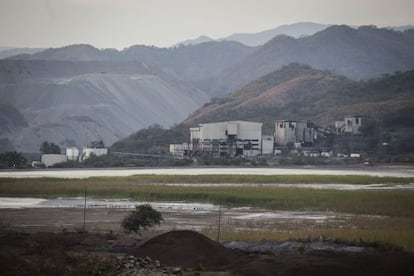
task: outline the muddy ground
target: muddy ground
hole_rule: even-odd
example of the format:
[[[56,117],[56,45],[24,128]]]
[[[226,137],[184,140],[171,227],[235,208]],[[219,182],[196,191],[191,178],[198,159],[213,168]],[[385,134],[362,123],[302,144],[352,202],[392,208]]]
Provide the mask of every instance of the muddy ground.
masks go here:
[[[220,244],[192,231],[175,231],[167,233],[144,242],[139,242],[127,236],[111,236],[92,233],[63,232],[58,233],[44,232],[27,233],[0,230],[0,275],[260,275],[414,275],[414,269],[412,265],[414,259],[414,254],[397,251],[377,251],[373,253],[344,253],[325,251],[307,253],[259,254],[243,252],[226,248]],[[150,256],[153,263],[158,264],[148,269],[135,269],[135,261],[139,256],[143,260]],[[127,256],[127,264],[119,266],[117,262],[121,256]]]
[[[224,208],[220,208],[220,223],[222,231],[259,230],[272,230],[279,229],[283,230],[300,229],[325,229],[329,227],[339,227],[350,224],[350,220],[361,217],[364,221],[375,220],[382,220],[381,216],[356,215],[329,211],[273,211],[254,208]],[[84,227],[84,209],[80,207],[67,207],[29,208],[0,208],[0,224],[3,228],[7,228],[19,231],[28,231],[33,232],[42,231],[53,232],[82,231]],[[219,210],[217,206],[209,204],[185,204],[171,203],[171,205],[166,204],[154,205],[157,210],[161,212],[164,222],[155,229],[160,231],[177,230],[216,231],[218,227]],[[87,206],[85,213],[85,226],[87,231],[103,233],[116,232],[123,232],[120,226],[123,218],[130,212],[133,205],[127,208],[99,207],[93,207]]]
[[[90,206],[86,209],[86,233],[82,233],[83,229],[83,208],[76,207],[56,208],[10,208],[0,209],[0,275],[165,275],[176,273],[187,275],[257,275],[414,275],[414,254],[403,252],[394,248],[375,248],[371,250],[340,252],[333,250],[307,250],[303,245],[287,251],[253,250],[224,248],[221,244],[188,231],[181,232],[156,238],[160,234],[179,229],[196,230],[209,229],[215,231],[217,227],[218,213],[216,207],[199,205],[186,208],[163,206],[161,211],[165,221],[157,228],[148,232],[140,239],[123,234],[120,228],[120,221],[132,210],[128,208],[94,208]],[[233,231],[246,229],[251,230],[297,227],[305,229],[325,227],[347,223],[347,215],[324,212],[310,214],[298,212],[267,213],[262,210],[243,208],[223,209],[221,219],[222,230]],[[150,274],[147,270],[139,274],[137,270],[122,271],[116,265],[116,257],[125,256],[148,257],[161,262],[164,270],[156,274]]]

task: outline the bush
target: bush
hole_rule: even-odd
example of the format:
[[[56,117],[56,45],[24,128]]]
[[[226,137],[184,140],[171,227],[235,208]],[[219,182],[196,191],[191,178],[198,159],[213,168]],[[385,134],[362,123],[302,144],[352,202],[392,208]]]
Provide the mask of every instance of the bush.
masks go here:
[[[27,161],[22,154],[14,151],[12,152],[8,152],[0,154],[0,168],[22,168],[26,167]]]
[[[149,228],[160,224],[163,220],[161,213],[152,208],[148,203],[144,205],[136,205],[134,210],[127,216],[126,216],[122,222],[122,226],[125,232],[129,234],[132,232],[138,235],[142,235],[142,230],[146,230]]]

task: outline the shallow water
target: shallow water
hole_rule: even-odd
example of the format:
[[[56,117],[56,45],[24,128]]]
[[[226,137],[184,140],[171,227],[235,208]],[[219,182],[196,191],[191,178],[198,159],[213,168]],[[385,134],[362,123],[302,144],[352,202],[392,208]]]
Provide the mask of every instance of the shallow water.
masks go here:
[[[330,211],[303,211],[269,210],[247,207],[223,208],[221,210],[223,216],[235,223],[243,223],[247,221],[261,221],[308,220],[317,223],[321,223],[328,220],[333,220],[350,216],[347,214],[341,214]],[[189,214],[214,214],[219,212],[219,205],[200,203],[174,202],[146,202],[123,200],[105,200],[87,199],[86,204],[86,208],[91,209],[132,209],[135,205],[139,205],[149,203],[154,208],[164,213]],[[60,209],[63,208],[84,208],[84,198],[78,198],[39,199],[35,198],[14,198],[0,197],[0,209],[48,208]]]
[[[84,208],[84,198],[66,198],[50,199],[28,198],[18,198],[0,197],[0,208],[73,208]],[[218,207],[212,204],[176,202],[151,202],[150,203],[154,208],[162,210],[189,211],[209,211],[216,210]],[[103,200],[87,199],[86,204],[86,208],[132,208],[136,205],[145,204],[149,202],[132,201],[126,200],[109,200],[101,199]]]
[[[172,183],[170,184],[164,184],[162,185],[173,186],[200,187],[263,187],[286,188],[296,188],[319,189],[347,190],[378,190],[391,191],[406,190],[410,190],[414,191],[414,184],[366,184],[362,185],[354,184],[294,184],[263,183],[264,184],[253,183],[244,183],[240,184],[234,183],[202,183],[198,184],[190,183]]]

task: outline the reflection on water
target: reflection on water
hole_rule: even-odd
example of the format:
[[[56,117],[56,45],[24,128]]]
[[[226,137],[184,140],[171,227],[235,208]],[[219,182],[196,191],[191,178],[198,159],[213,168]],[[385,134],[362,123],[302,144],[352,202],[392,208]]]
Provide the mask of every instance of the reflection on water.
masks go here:
[[[86,204],[86,208],[132,208],[136,205],[150,203],[154,208],[162,210],[174,210],[178,211],[182,210],[199,211],[210,211],[218,209],[218,207],[212,204],[177,202],[149,202],[122,200],[91,199],[87,199]],[[29,208],[27,207],[36,208],[74,208],[84,207],[84,198],[67,198],[49,199],[27,198],[10,198],[0,197],[0,208]]]
[[[221,208],[222,215],[235,223],[242,224],[246,221],[261,221],[308,220],[317,223],[322,223],[328,220],[333,220],[342,219],[349,216],[349,214],[342,214],[331,211],[298,211],[276,210],[266,210],[257,208],[243,207],[237,207],[233,208]],[[219,210],[219,206],[211,204],[199,203],[175,202],[149,202],[122,200],[87,199],[86,204],[86,208],[99,209],[130,209],[137,205],[149,203],[154,208],[164,213],[172,213],[185,215],[206,214],[216,214]],[[84,208],[84,198],[69,198],[47,199],[25,198],[0,198],[0,209],[25,208]]]

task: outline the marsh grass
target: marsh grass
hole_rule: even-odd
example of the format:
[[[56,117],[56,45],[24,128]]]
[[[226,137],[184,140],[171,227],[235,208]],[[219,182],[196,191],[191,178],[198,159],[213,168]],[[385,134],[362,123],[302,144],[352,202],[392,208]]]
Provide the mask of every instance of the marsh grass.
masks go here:
[[[143,201],[182,201],[219,204],[229,206],[249,206],[269,209],[288,210],[327,210],[363,214],[372,214],[409,217],[414,217],[414,192],[406,191],[344,191],[325,189],[321,190],[301,188],[285,188],[245,186],[237,186],[233,187],[225,186],[208,187],[204,186],[169,186],[160,184],[158,176],[134,177],[74,179],[56,179],[50,178],[28,179],[0,179],[0,196],[53,198],[62,197],[72,197],[83,196],[86,187],[88,197],[103,198],[126,198]],[[202,181],[194,176],[190,177],[195,181]],[[229,183],[226,175],[222,181]],[[186,182],[190,179],[179,179]],[[173,177],[174,181],[179,181]],[[156,182],[151,185],[151,181]],[[214,182],[210,179],[209,183]],[[249,178],[249,182],[253,180]]]

